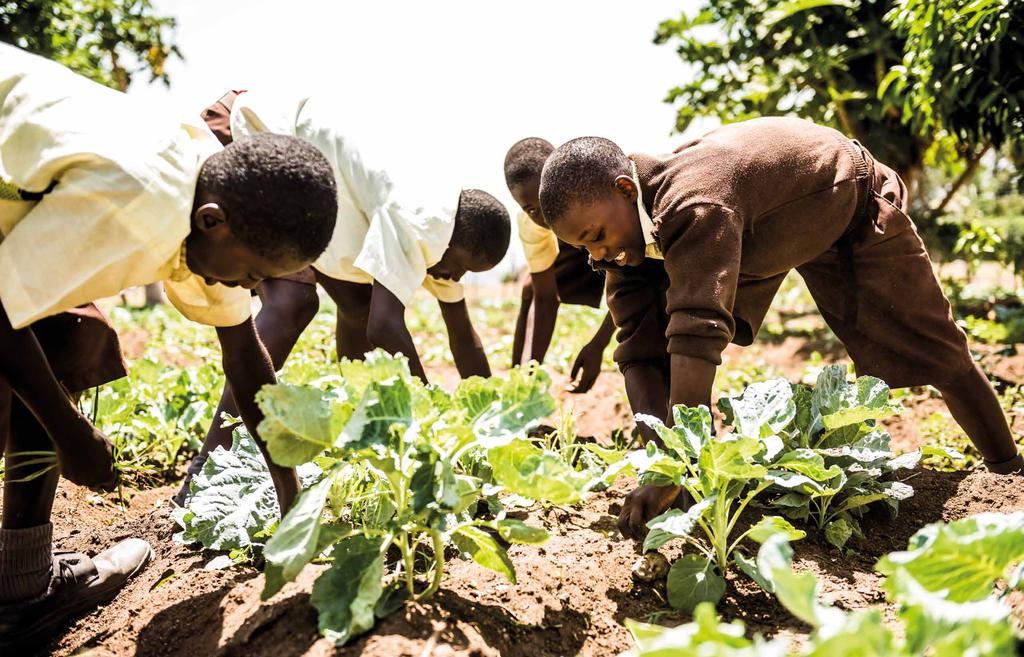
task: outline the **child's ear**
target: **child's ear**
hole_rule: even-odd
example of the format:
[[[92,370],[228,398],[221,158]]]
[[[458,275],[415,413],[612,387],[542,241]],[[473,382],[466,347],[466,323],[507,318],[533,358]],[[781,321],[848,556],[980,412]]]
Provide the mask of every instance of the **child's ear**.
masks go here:
[[[206,203],[198,208],[195,213],[195,225],[200,231],[208,232],[216,229],[222,226],[227,227],[226,212],[216,203]]]
[[[636,203],[638,196],[638,190],[635,182],[631,176],[621,175],[616,178],[614,183],[617,191],[623,195],[629,203]]]

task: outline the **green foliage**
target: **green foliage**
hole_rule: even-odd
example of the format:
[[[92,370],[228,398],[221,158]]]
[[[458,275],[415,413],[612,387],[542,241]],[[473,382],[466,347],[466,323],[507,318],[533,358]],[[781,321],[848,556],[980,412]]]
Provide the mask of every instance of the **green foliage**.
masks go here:
[[[155,14],[150,0],[21,0],[15,3],[0,3],[0,41],[10,43],[58,62],[78,73],[114,89],[126,91],[136,73],[148,73],[152,82],[158,80],[169,86],[165,65],[170,58],[183,56],[173,42],[176,19]]]
[[[835,655],[858,655],[864,657],[958,657],[963,656],[1010,657],[1016,654],[1019,633],[1009,621],[1010,608],[1005,599],[1008,591],[1018,585],[1022,568],[1007,569],[1024,558],[1024,513],[1010,514],[984,514],[948,524],[938,523],[926,526],[911,538],[909,551],[892,553],[880,561],[876,569],[888,576],[885,585],[889,600],[899,608],[895,627],[884,619],[880,609],[846,612],[820,600],[818,578],[811,572],[795,572],[792,567],[792,551],[784,535],[778,534],[766,540],[757,554],[757,569],[765,583],[789,612],[812,627],[812,633],[799,649],[791,649],[783,637],[767,643],[759,636],[747,639],[742,623],[721,624],[709,603],[696,606],[693,622],[672,629],[626,621],[636,644],[624,657],[742,656],[747,657],[829,657]],[[997,581],[1009,582],[1000,595],[993,592]]]
[[[499,489],[528,498],[557,503],[576,502],[594,480],[528,439],[527,432],[555,409],[546,374],[532,369],[514,370],[505,378],[468,378],[451,395],[438,387],[427,387],[409,374],[407,362],[378,351],[361,361],[341,361],[339,378],[320,378],[327,391],[311,386],[267,386],[258,399],[266,418],[263,425],[273,459],[290,463],[314,455],[324,474],[318,482],[304,489],[266,547],[267,574],[263,598],[273,595],[313,560],[327,554],[334,564],[315,584],[312,601],[319,611],[321,632],[341,643],[369,629],[374,615],[386,615],[409,599],[424,599],[436,593],[443,578],[446,546],[454,546],[460,555],[515,581],[515,569],[498,537],[505,541],[537,544],[547,540],[546,531],[506,517],[494,495]],[[475,511],[483,500],[498,511],[493,519],[476,518]],[[398,551],[398,562],[385,570],[386,554],[391,547]]]
[[[671,89],[665,100],[679,106],[675,127],[682,132],[698,117],[715,117],[727,123],[763,116],[792,114],[834,127],[865,144],[874,154],[910,180],[920,167],[925,152],[934,138],[934,131],[902,124],[902,107],[876,92],[889,70],[902,62],[904,38],[883,20],[895,3],[882,0],[797,0],[786,2],[749,2],[742,0],[704,0],[695,13],[659,24],[654,43],[671,44],[692,74],[689,81]]]
[[[905,0],[896,4],[886,17],[886,21],[906,37],[903,61],[890,69],[879,89],[879,95],[890,98],[894,105],[902,105],[903,120],[920,131],[940,127],[957,136],[965,144],[990,144],[998,147],[1007,142],[1024,143],[1024,31],[1024,6],[1011,0]]]

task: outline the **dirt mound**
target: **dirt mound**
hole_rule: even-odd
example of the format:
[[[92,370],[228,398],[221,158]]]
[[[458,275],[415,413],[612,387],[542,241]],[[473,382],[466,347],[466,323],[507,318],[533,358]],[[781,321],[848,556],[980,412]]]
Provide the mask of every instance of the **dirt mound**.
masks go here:
[[[309,590],[322,567],[308,567],[301,577],[264,605],[259,603],[262,575],[250,567],[211,572],[203,569],[211,555],[174,544],[165,500],[175,491],[169,486],[138,495],[125,513],[78,488],[62,485],[55,516],[57,543],[61,548],[95,552],[129,535],[149,539],[156,551],[155,561],[111,604],[77,621],[40,654],[73,655],[89,649],[92,656],[236,656],[363,655],[368,657],[438,655],[480,656],[615,655],[631,645],[622,623],[627,617],[673,625],[687,620],[687,615],[671,611],[658,587],[634,584],[629,570],[637,556],[634,543],[620,539],[608,507],[618,503],[628,484],[594,495],[580,508],[557,507],[532,510],[528,521],[546,526],[554,535],[545,546],[514,546],[509,552],[520,579],[515,585],[471,562],[452,561],[442,591],[429,603],[412,605],[380,622],[371,633],[338,650],[317,633],[316,615],[308,603]],[[845,557],[813,534],[795,545],[799,568],[815,570],[822,579],[823,595],[841,606],[856,608],[885,601],[872,567],[880,555],[905,547],[911,534],[927,522],[958,519],[982,511],[1024,511],[1024,485],[986,472],[950,473],[917,470],[904,479],[916,488],[916,495],[902,505],[898,518],[879,511],[863,525],[870,534]],[[754,632],[800,634],[807,629],[748,579],[730,576],[728,592],[718,608],[725,618],[742,618]]]

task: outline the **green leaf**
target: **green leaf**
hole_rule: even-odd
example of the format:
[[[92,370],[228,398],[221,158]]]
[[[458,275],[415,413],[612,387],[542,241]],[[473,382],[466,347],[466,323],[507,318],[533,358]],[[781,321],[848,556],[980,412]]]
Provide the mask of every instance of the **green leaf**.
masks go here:
[[[455,531],[451,537],[460,552],[467,556],[480,565],[504,575],[510,583],[516,583],[515,569],[506,552],[491,535],[476,527],[470,526],[464,526]]]
[[[352,530],[348,525],[335,527],[320,524],[327,496],[336,478],[332,475],[327,475],[314,485],[302,491],[274,534],[268,541],[264,551],[267,567],[265,585],[261,597],[264,601],[272,596],[286,583],[293,580],[306,565],[329,546]]]
[[[691,506],[685,511],[678,509],[672,509],[648,521],[647,526],[650,531],[645,538],[643,546],[644,551],[656,550],[672,539],[685,537],[689,535],[706,510],[711,507],[717,497],[713,495]]]
[[[749,559],[739,551],[733,552],[733,558],[737,566],[740,570],[746,574],[765,590],[769,592],[773,592],[773,585],[770,581],[763,577],[757,567],[755,560]]]
[[[397,427],[404,431],[413,421],[412,393],[406,380],[395,377],[381,381],[374,381],[369,384],[365,393],[345,427],[338,441],[338,446],[351,450],[358,450],[373,445],[389,443],[393,437],[392,428]]]
[[[835,465],[826,467],[822,456],[813,450],[807,449],[796,449],[784,454],[772,464],[773,468],[783,469],[805,475],[819,482],[826,482],[841,473],[841,469]]]
[[[176,509],[172,515],[184,530],[174,536],[176,541],[187,544],[197,542],[212,550],[230,550],[263,543],[256,537],[278,520],[279,510],[275,489],[263,456],[255,442],[244,429],[235,430],[230,451],[218,446],[209,456],[201,471],[191,480],[191,493],[184,508]]]
[[[383,592],[382,578],[384,570],[383,558],[381,554],[382,540],[360,536],[354,536],[343,540],[334,547],[334,564],[318,578],[313,586],[309,600],[319,613],[319,628],[322,634],[340,645],[372,628],[375,621],[375,607]]]
[[[337,365],[351,399],[360,399],[372,383],[395,378],[406,380],[412,379],[407,360],[404,356],[394,356],[383,350],[378,348],[366,354],[364,360],[353,360],[343,357]]]
[[[1009,565],[1024,560],[1024,512],[1010,514],[986,513],[948,524],[936,523],[925,527],[911,537],[909,549],[903,552],[894,552],[881,559],[876,566],[876,570],[891,577],[891,582],[886,582],[886,589],[892,593],[900,580],[893,577],[898,574],[914,580],[926,591],[940,593],[950,602],[961,603],[981,600],[990,595],[995,582],[1003,578]]]
[[[543,451],[526,440],[517,439],[487,451],[495,481],[513,493],[534,499],[559,504],[570,504],[580,500],[590,481],[586,474],[577,472],[554,453]]]
[[[783,535],[790,541],[803,539],[806,535],[805,531],[796,529],[791,523],[780,517],[776,516],[765,516],[750,529],[747,536],[751,539],[759,543],[763,543],[771,537],[779,534]]]
[[[523,434],[526,430],[555,411],[555,402],[549,391],[551,378],[543,371],[533,368],[515,368],[504,378],[483,379],[474,376],[462,382],[456,392],[454,399],[455,406],[464,408],[471,419],[474,431],[484,448],[500,446]]]
[[[669,603],[673,608],[692,613],[698,604],[702,602],[716,604],[724,594],[726,586],[724,578],[716,572],[716,566],[701,555],[684,554],[671,565],[667,578],[667,595]]]
[[[826,540],[832,545],[841,550],[854,533],[854,528],[853,521],[845,517],[841,517],[826,524],[824,530]]]
[[[385,618],[401,608],[412,596],[405,582],[406,581],[395,581],[385,589],[375,605],[374,610],[374,615],[379,619]]]
[[[757,570],[765,580],[769,581],[781,604],[795,616],[816,628],[832,627],[841,624],[844,616],[841,611],[830,606],[822,604],[818,598],[818,581],[814,574],[809,572],[797,573],[792,570],[792,550],[786,537],[781,533],[770,537],[762,544],[757,556]]]
[[[280,384],[264,386],[257,395],[256,400],[265,415],[259,426],[260,437],[265,440],[272,458],[279,466],[294,467],[310,461],[326,449],[332,446],[352,413],[353,407],[347,402],[331,398],[322,391],[314,387]]]
[[[835,7],[854,8],[858,5],[852,0],[790,0],[790,1],[774,4],[772,9],[765,13],[761,24],[766,31],[774,28],[778,23],[798,13],[823,7]]]
[[[732,424],[737,434],[746,438],[761,439],[776,435],[792,422],[796,414],[796,406],[793,399],[793,391],[791,385],[782,378],[749,385],[738,398],[721,398],[717,406],[724,413],[727,424]]]
[[[544,544],[550,537],[549,533],[542,528],[531,526],[517,519],[506,518],[499,521],[497,525],[499,534],[503,539],[511,543],[532,544]]]
[[[761,451],[761,442],[752,438],[736,438],[724,440],[711,440],[703,446],[699,459],[700,474],[709,480],[716,489],[722,482],[732,480],[746,480],[764,477],[768,473],[766,468],[753,462],[754,456]]]

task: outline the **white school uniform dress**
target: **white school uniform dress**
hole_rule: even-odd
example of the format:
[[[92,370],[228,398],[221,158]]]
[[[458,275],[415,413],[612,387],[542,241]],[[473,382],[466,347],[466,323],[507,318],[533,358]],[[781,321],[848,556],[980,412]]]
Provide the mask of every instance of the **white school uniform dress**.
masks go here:
[[[11,46],[0,44],[0,299],[14,328],[22,328],[37,320],[130,288],[163,280],[168,299],[189,319],[215,326],[234,326],[249,319],[251,302],[248,290],[207,284],[185,266],[183,244],[192,227],[190,217],[199,170],[207,158],[222,148],[204,123],[166,116],[134,99],[75,74],[64,67]]]
[[[233,140],[256,133],[268,132],[295,136],[315,146],[330,162],[335,174],[338,191],[338,214],[333,236],[326,250],[313,265],[316,270],[338,280],[368,284],[378,281],[408,307],[417,288],[423,287],[440,301],[452,304],[465,298],[461,283],[433,278],[426,271],[441,259],[449,244],[454,227],[458,196],[453,191],[450,208],[441,205],[422,207],[405,201],[385,169],[344,127],[344,110],[316,98],[293,101],[246,91],[235,98],[231,109],[230,126]]]

